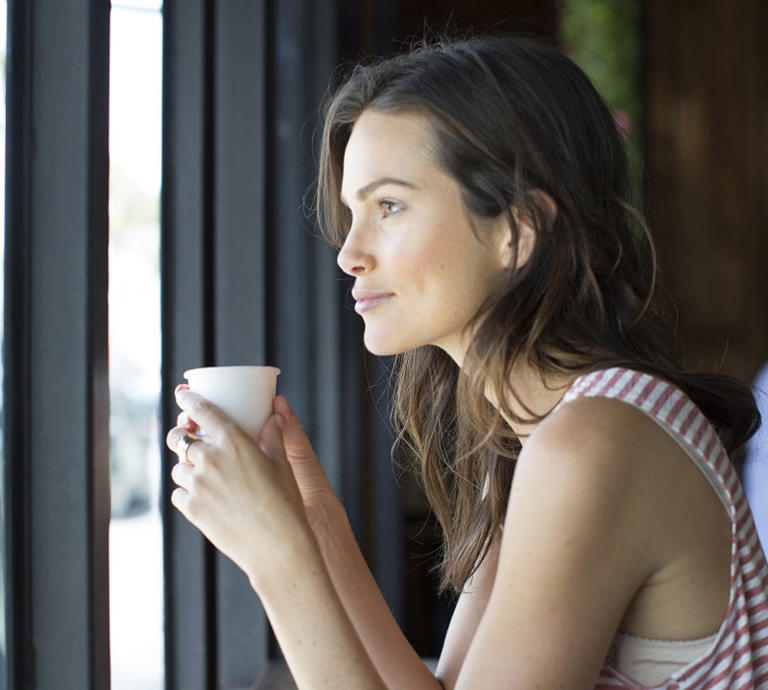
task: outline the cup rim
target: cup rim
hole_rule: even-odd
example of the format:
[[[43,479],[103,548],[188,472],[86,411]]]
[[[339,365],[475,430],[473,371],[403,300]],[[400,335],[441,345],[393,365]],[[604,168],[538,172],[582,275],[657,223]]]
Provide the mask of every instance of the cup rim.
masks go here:
[[[234,365],[232,366],[219,366],[199,367],[186,370],[183,374],[184,379],[188,379],[190,375],[205,372],[226,370],[229,373],[237,373],[238,371],[244,373],[252,371],[255,369],[266,370],[264,369],[276,371],[275,375],[279,375],[282,371],[278,368],[273,366],[247,365]]]

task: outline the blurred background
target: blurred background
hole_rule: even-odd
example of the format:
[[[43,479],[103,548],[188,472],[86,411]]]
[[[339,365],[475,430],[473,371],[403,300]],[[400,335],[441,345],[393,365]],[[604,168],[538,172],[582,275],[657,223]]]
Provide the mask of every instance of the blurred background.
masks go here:
[[[319,238],[306,206],[314,175],[318,106],[340,63],[404,50],[420,36],[471,30],[536,34],[558,43],[594,80],[626,136],[638,206],[647,214],[657,244],[664,285],[679,309],[678,325],[691,369],[725,372],[752,383],[768,358],[768,56],[763,45],[768,26],[768,4],[760,0],[479,0],[472,2],[352,0],[194,0],[115,0],[111,3],[110,64],[109,318],[111,523],[110,528],[110,618],[113,689],[290,687],[265,620],[241,576],[224,563],[168,508],[170,457],[161,440],[176,416],[169,394],[185,368],[206,364],[270,363],[284,369],[278,386],[297,409],[344,504],[364,553],[398,621],[420,656],[437,658],[453,604],[436,596],[438,530],[415,480],[390,462],[391,432],[387,423],[389,362],[364,353],[360,321],[351,308],[348,280],[336,268],[333,253]],[[751,446],[744,473],[760,530],[768,530],[766,439],[762,435]],[[198,651],[193,664],[181,657],[185,644]]]

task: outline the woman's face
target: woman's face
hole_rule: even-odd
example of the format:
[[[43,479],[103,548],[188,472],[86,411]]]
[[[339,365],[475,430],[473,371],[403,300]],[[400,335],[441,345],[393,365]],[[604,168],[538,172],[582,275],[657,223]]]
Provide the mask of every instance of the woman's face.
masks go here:
[[[456,181],[435,165],[428,151],[432,136],[425,117],[414,114],[390,114],[367,110],[356,121],[345,152],[341,200],[351,209],[352,221],[350,231],[338,255],[338,264],[346,273],[356,278],[352,296],[365,323],[364,341],[368,350],[377,355],[395,354],[427,344],[442,347],[461,365],[467,342],[461,332],[490,292],[509,260],[509,229],[504,214],[481,225],[482,242],[475,236]]]

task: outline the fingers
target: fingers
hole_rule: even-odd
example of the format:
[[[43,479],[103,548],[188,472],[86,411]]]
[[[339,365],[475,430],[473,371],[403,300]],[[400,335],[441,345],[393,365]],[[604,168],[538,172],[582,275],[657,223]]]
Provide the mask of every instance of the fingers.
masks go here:
[[[314,451],[311,444],[298,419],[290,407],[287,400],[282,396],[278,396],[275,400],[275,405],[276,411],[286,418],[286,424],[283,433],[283,442],[286,454],[289,460],[309,458],[314,456]]]
[[[204,429],[209,436],[215,441],[220,441],[225,437],[244,433],[230,418],[217,407],[199,395],[182,386],[178,386],[175,392],[177,405],[181,408],[196,425]]]
[[[184,428],[178,426],[171,429],[166,436],[166,446],[172,451],[178,455],[180,455],[181,451],[180,445],[183,437],[186,432]]]
[[[193,420],[191,420],[186,412],[181,412],[177,417],[177,426],[183,427],[192,432],[197,431],[197,426]],[[174,391],[174,395],[184,390],[189,390],[189,386],[186,384],[178,384]]]
[[[171,479],[181,488],[188,490],[190,487],[194,476],[195,470],[193,466],[187,463],[179,462],[171,469]]]
[[[177,484],[177,488],[171,493],[171,503],[183,513],[188,518],[188,505],[194,492],[195,484],[200,479],[195,476],[196,471],[193,466],[183,463],[178,463],[172,468],[171,475],[172,480]]]
[[[280,395],[275,397],[273,404],[273,412],[282,416],[285,420],[285,433],[290,433],[295,428],[302,431],[302,427],[297,417],[290,406],[287,400],[284,396]]]
[[[195,457],[200,458],[200,454],[203,449],[193,447],[204,443],[199,438],[195,438],[192,442],[189,442],[190,435],[187,429],[177,426],[170,430],[166,437],[166,444],[168,448],[176,454],[181,462],[190,463],[194,465],[199,464],[199,458],[196,463]]]
[[[282,394],[275,397],[273,404],[273,411],[282,415],[286,420],[286,428],[289,429],[293,426],[303,430],[303,427],[298,418],[285,397]]]
[[[184,488],[177,488],[172,493],[170,498],[171,502],[183,515],[189,519],[188,510],[189,494]]]
[[[274,414],[268,418],[259,436],[259,445],[262,451],[269,457],[276,459],[281,459],[285,457],[285,452],[283,446],[283,432],[286,423],[284,417],[279,414]]]
[[[279,395],[274,398],[273,403],[273,411],[280,414],[287,419],[292,413],[290,406],[284,395]]]
[[[195,433],[198,431],[198,427],[196,423],[192,420],[191,420],[186,412],[181,412],[177,418],[177,426],[185,428],[188,432]]]

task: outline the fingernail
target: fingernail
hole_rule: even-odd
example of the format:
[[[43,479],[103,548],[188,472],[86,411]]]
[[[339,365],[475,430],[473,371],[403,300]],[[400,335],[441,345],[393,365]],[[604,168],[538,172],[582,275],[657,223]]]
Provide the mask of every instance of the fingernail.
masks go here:
[[[280,429],[282,430],[285,428],[286,422],[285,418],[280,414],[277,414],[276,417],[277,417],[276,422]]]

